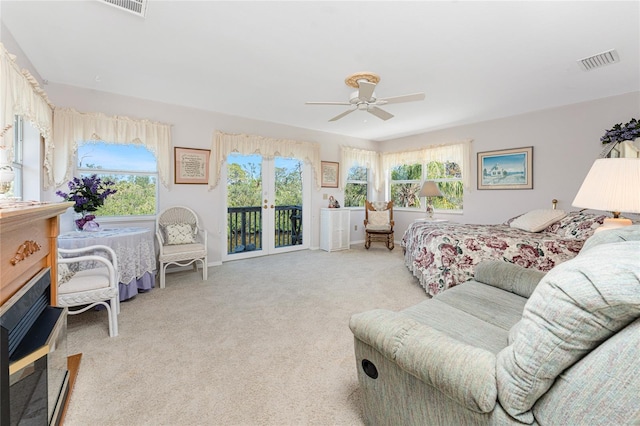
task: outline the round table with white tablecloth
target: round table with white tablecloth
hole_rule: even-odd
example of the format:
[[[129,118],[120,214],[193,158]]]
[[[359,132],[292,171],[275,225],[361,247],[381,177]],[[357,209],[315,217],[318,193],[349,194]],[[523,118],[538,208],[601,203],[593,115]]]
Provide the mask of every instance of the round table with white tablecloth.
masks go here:
[[[118,264],[118,275],[121,301],[134,297],[140,291],[147,291],[155,286],[156,259],[154,237],[152,232],[149,228],[137,227],[127,227],[123,228],[106,228],[95,232],[85,231],[73,231],[58,235],[58,247],[65,249],[74,249],[97,245],[105,245],[111,247],[116,253]]]

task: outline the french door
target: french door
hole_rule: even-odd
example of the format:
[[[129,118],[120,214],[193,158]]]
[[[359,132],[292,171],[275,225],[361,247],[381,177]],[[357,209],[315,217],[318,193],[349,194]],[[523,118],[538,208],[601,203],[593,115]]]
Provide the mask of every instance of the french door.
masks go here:
[[[310,167],[306,166],[301,160],[283,157],[265,158],[258,154],[248,155],[233,154],[228,156],[226,166],[226,195],[225,200],[226,234],[223,260],[234,260],[309,248],[309,213],[311,181]]]

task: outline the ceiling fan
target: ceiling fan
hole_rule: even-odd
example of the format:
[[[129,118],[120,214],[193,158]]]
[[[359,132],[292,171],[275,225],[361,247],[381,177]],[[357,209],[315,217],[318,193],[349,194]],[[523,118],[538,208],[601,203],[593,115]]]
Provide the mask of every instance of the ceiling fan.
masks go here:
[[[425,93],[417,93],[385,98],[377,98],[374,91],[380,78],[377,74],[369,72],[360,72],[348,76],[345,80],[345,84],[358,90],[351,94],[348,102],[307,102],[304,104],[313,105],[339,105],[352,106],[354,107],[330,119],[329,121],[336,121],[342,118],[356,110],[361,110],[366,111],[385,121],[394,117],[394,115],[378,107],[387,104],[419,101],[425,99]]]

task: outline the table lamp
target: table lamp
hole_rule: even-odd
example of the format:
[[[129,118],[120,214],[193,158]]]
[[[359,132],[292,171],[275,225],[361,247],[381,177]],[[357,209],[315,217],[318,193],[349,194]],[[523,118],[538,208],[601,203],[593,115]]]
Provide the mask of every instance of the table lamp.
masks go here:
[[[433,218],[434,209],[432,203],[432,197],[437,196],[443,196],[439,189],[437,185],[434,181],[425,181],[419,193],[419,197],[426,197],[427,199],[426,213],[428,220]]]
[[[583,182],[572,204],[576,207],[608,211],[612,212],[614,218],[606,218],[603,225],[595,231],[599,231],[631,225],[633,221],[620,217],[620,212],[640,213],[640,158],[602,158],[595,161]]]
[[[0,164],[0,194],[6,194],[11,188],[12,183],[15,177],[15,173],[12,167],[8,165],[4,165],[4,166]]]

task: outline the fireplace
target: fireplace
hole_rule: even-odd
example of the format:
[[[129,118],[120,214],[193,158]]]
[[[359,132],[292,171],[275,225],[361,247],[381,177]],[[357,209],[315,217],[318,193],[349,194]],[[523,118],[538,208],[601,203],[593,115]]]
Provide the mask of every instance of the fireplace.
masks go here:
[[[66,308],[51,307],[51,277],[49,268],[43,268],[0,308],[0,426],[27,425],[55,425],[59,424],[63,406],[68,394],[69,373],[67,367],[66,332]]]

